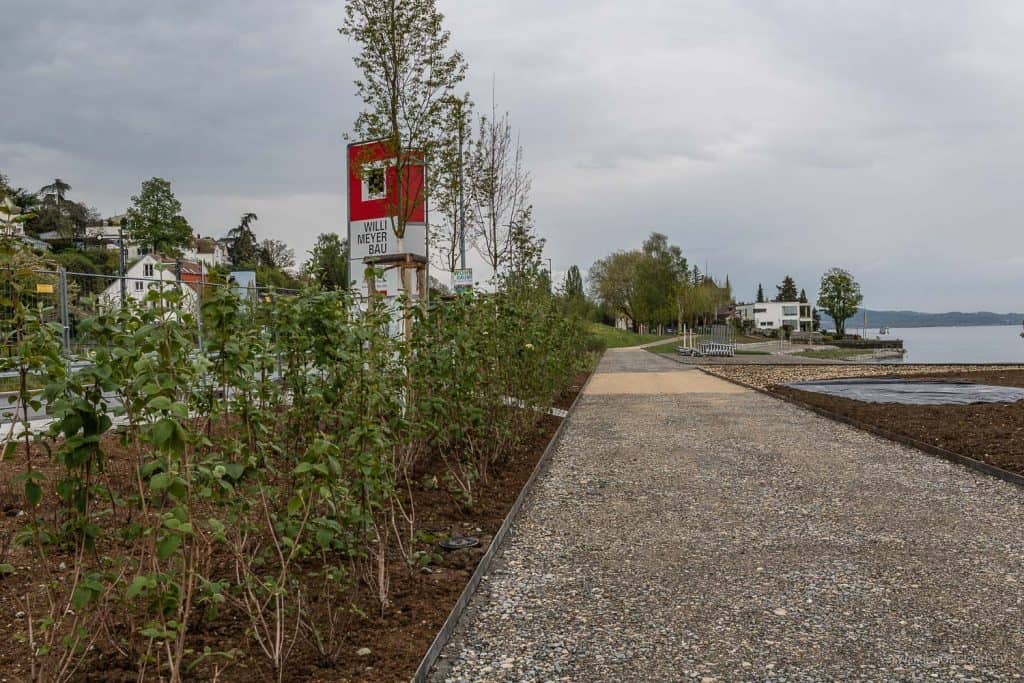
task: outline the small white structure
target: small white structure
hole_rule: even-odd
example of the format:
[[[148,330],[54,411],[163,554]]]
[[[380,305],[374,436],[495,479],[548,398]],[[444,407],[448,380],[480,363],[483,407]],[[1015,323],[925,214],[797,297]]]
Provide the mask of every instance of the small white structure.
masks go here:
[[[225,244],[212,238],[204,238],[197,235],[191,239],[189,247],[184,250],[183,255],[186,260],[203,263],[208,268],[212,268],[230,263]]]
[[[788,326],[792,331],[813,331],[813,319],[812,308],[810,304],[797,301],[788,302],[769,302],[742,304],[736,305],[736,313],[745,326],[751,327],[755,330],[764,331],[778,330]]]
[[[126,297],[140,304],[145,301],[148,292],[152,289],[175,286],[180,280],[184,297],[184,305],[187,310],[195,311],[199,302],[199,289],[207,280],[207,271],[204,263],[181,260],[177,260],[151,254],[147,254],[130,266],[126,271],[124,293]],[[117,277],[99,296],[100,305],[108,307],[121,306],[122,282]]]

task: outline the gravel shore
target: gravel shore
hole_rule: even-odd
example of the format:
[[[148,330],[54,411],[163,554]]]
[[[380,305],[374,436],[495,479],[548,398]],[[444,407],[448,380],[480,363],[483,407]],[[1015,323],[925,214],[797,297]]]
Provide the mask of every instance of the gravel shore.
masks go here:
[[[952,372],[991,371],[1002,369],[1020,369],[1024,366],[1016,365],[945,365],[857,364],[846,363],[839,365],[736,365],[732,366],[714,365],[703,366],[709,373],[763,389],[773,385],[812,380],[893,375],[897,376],[930,375]]]
[[[675,394],[588,393],[581,397],[550,466],[537,485],[489,575],[485,577],[433,674],[436,681],[627,681],[1014,680],[1024,675],[1024,490],[816,416],[755,392],[707,393],[702,385],[681,381]],[[598,372],[696,372],[642,350],[606,354]]]

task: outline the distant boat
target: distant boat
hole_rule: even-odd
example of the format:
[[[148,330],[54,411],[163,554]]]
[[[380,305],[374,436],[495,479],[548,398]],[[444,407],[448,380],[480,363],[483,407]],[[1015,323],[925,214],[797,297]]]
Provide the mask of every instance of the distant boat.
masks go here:
[[[891,332],[887,326],[881,326],[879,329],[879,334],[882,335],[887,335]]]

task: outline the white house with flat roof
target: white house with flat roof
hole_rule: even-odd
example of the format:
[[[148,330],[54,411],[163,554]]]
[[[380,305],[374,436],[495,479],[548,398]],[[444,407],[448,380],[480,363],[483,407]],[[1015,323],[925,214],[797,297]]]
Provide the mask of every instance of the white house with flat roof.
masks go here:
[[[742,304],[736,306],[737,315],[744,325],[760,331],[768,331],[781,329],[787,326],[794,331],[813,331],[813,316],[811,304],[793,301],[791,302],[769,302]]]

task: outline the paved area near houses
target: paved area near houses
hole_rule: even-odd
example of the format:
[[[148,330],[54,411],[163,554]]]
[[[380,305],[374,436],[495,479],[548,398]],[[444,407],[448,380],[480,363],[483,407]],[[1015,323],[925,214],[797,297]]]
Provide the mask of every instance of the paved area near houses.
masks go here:
[[[628,681],[1015,680],[1024,674],[1024,490],[811,414],[770,397],[695,378],[702,372],[640,350],[608,351],[575,412],[551,463],[459,624],[433,676],[438,681]],[[628,383],[656,383],[662,392],[624,393],[614,375]]]

